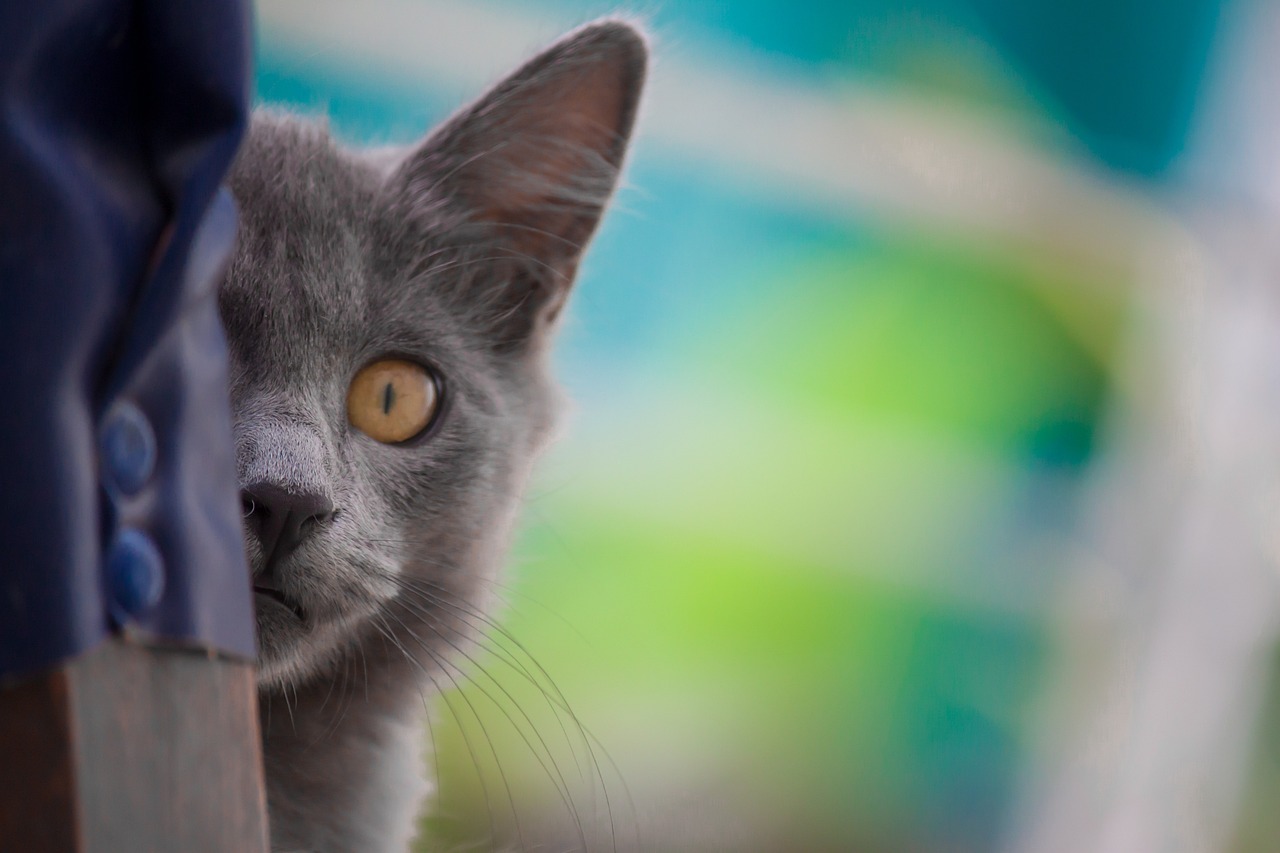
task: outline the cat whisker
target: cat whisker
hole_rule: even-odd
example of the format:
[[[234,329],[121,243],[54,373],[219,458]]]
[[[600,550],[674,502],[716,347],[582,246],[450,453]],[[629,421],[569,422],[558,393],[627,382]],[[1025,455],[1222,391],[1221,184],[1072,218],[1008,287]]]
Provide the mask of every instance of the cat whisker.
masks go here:
[[[495,631],[518,648],[538,670],[551,686],[561,703],[559,707],[572,717],[573,713],[554,681],[523,644],[518,641],[508,630],[485,614],[468,606],[465,602],[451,599],[450,593],[442,587],[429,581],[415,578],[392,577],[392,579],[403,591],[422,596],[427,602],[450,608],[464,617],[477,620],[481,625],[470,624],[475,628]],[[534,679],[535,686],[541,687],[541,683]]]
[[[555,775],[521,730],[517,722],[503,709],[494,696],[472,679],[472,683],[494,703],[508,720],[554,785],[559,780],[558,792],[568,812],[582,833],[581,815],[572,794],[573,788],[569,786],[550,746],[542,736],[536,724],[514,696],[505,688],[500,680],[469,654],[459,652],[489,679],[516,708],[532,730],[555,771]],[[500,646],[487,643],[481,638],[474,643],[494,661],[505,665],[536,689],[551,709],[581,781],[586,782],[586,770],[592,763],[584,764],[559,712],[569,713],[564,703],[557,700],[530,672],[527,668]],[[579,723],[579,733],[588,752],[592,749],[590,742],[583,733]],[[611,837],[616,851],[616,833],[610,812]],[[593,813],[595,788],[591,787],[592,807]],[[603,791],[605,783],[602,777],[598,777]],[[598,775],[599,766],[594,765]],[[608,803],[607,790],[604,797]]]
[[[486,629],[496,629],[495,623],[480,614],[460,608],[455,608],[471,627],[477,631],[477,645],[494,657],[506,664],[542,694],[554,711],[563,711],[573,719],[574,715],[552,680],[548,677],[554,695],[522,664],[512,656],[510,652],[488,636]],[[448,602],[443,601],[426,591],[403,588],[402,591],[420,598],[428,604],[427,609],[408,601],[401,602],[406,606],[413,606],[423,618],[430,618],[430,605],[450,606]],[[560,716],[556,714],[556,719],[575,762],[579,762],[577,752]],[[482,624],[476,625],[472,618],[477,619]],[[525,652],[526,656],[533,660],[532,656]]]
[[[580,815],[572,799],[571,790],[552,752],[528,714],[512,694],[477,661],[441,632],[428,623],[426,627],[437,637],[451,647],[455,653],[469,662],[503,694],[517,710],[534,734],[551,765],[549,766],[517,720],[507,711],[502,702],[472,676],[467,676],[469,683],[492,703],[516,732],[552,782],[566,808],[575,822],[585,851],[586,842]],[[429,645],[415,633],[410,630],[410,637],[432,655]],[[462,670],[455,664],[448,662],[461,674]]]
[[[474,265],[502,261],[524,261],[566,282],[569,277],[562,271],[550,264],[537,258],[515,250],[504,247],[489,247],[494,251],[500,251],[502,254],[492,254],[479,257],[463,257],[450,261],[434,265],[423,270],[420,276],[425,277],[460,269],[464,270]],[[496,295],[502,288],[494,288]],[[475,299],[473,294],[470,298]]]
[[[582,722],[553,678],[522,642],[503,626],[465,603],[457,600],[450,601],[447,590],[427,580],[420,580],[421,585],[435,589],[439,593],[432,593],[426,590],[419,591],[431,596],[445,606],[449,606],[462,613],[468,613],[515,647],[536,669],[546,681],[555,697],[554,706],[568,715],[582,738],[604,798],[612,835],[616,837],[615,818],[609,789],[598,759],[602,755],[622,788],[630,812],[634,818],[637,814],[633,795],[621,769],[604,743]],[[634,824],[637,835],[638,849],[642,849],[639,839],[639,824],[637,820]],[[535,681],[541,691],[551,702],[551,696]]]
[[[429,623],[438,621],[439,615],[431,605],[433,596],[425,591],[414,590],[405,586],[403,578],[393,579],[406,592],[423,598],[428,607],[422,607],[407,599],[401,599],[400,605],[410,608],[416,617],[423,619],[434,634],[477,667],[485,677],[507,697],[533,731],[547,757],[554,766],[554,774],[521,727],[491,692],[472,679],[472,683],[503,713],[552,781],[570,813],[581,830],[581,819],[571,797],[571,789],[566,780],[553,752],[526,711],[498,679],[442,632]],[[542,684],[524,667],[508,656],[501,655],[481,641],[480,645],[496,659],[505,663],[529,682],[546,698],[553,709],[558,705],[564,707],[563,696],[558,704]],[[561,718],[556,714],[556,720],[577,764],[577,753]],[[430,653],[430,648],[414,633],[413,638]],[[488,620],[483,620],[486,626],[493,627]],[[464,615],[472,615],[464,610]]]
[[[636,814],[634,799],[624,777],[612,756],[599,739],[579,719],[552,678],[526,647],[501,625],[462,602],[448,601],[448,591],[429,581],[418,578],[392,577],[393,581],[405,592],[421,597],[426,603],[449,608],[469,621],[475,619],[482,625],[471,622],[472,628],[480,628],[483,636],[485,628],[496,632],[517,648],[541,674],[550,686],[550,691],[526,668],[513,659],[504,660],[514,671],[521,675],[544,696],[551,708],[566,713],[581,737],[604,799],[612,837],[616,848],[616,820],[608,785],[599,762],[597,748],[601,751],[616,777],[622,785],[631,813]],[[556,718],[572,754],[577,758],[577,753],[558,713]],[[494,651],[502,646],[486,647],[488,651],[501,659]]]
[[[351,704],[351,697],[347,687],[351,666],[354,659],[350,654],[344,654],[341,678],[341,682],[338,686],[339,700],[334,720],[311,742],[313,746],[328,739],[340,726]]]
[[[441,640],[451,647],[456,653],[467,660],[496,687],[515,707],[532,730],[555,770],[555,774],[562,789],[561,796],[577,820],[576,808],[570,801],[570,789],[552,751],[528,714],[506,687],[478,661],[432,624],[435,620],[433,612],[411,601],[400,601],[401,606],[409,607],[414,614],[424,619],[427,628]],[[520,734],[545,771],[551,776],[551,771],[516,724],[504,710],[504,714]],[[576,753],[561,720],[556,716],[576,763]],[[525,670],[522,674],[545,696],[546,690]],[[481,640],[477,645],[498,659],[503,659]],[[472,682],[501,709],[500,704],[472,678]],[[522,669],[517,662],[507,660],[508,665],[520,673]],[[421,643],[421,639],[414,636]]]
[[[458,730],[474,767],[477,769],[477,776],[481,789],[487,815],[491,840],[497,840],[497,821],[492,809],[492,798],[480,769],[478,757],[462,719],[454,706],[431,673],[427,671],[393,634],[390,628],[378,617],[373,620],[374,626],[386,641],[390,641],[400,652],[406,660],[416,667],[431,684],[434,694],[439,696],[458,724]],[[423,704],[433,756],[437,755],[436,748],[436,740],[430,707],[426,697],[419,691]],[[439,770],[437,766],[435,795],[438,799],[443,797]]]
[[[423,649],[451,684],[455,694],[467,705],[487,744],[492,755],[509,802],[514,826],[522,849],[525,845],[515,798],[495,744],[477,709],[448,669],[444,660],[427,646],[423,645]],[[401,651],[409,662],[415,666],[436,686],[437,692],[459,724],[459,732],[477,770],[477,774],[489,813],[491,838],[498,837],[496,819],[490,806],[491,798],[478,757],[468,737],[462,720],[449,697],[449,693],[440,690],[434,678],[389,630],[388,636]],[[401,620],[392,613],[386,612],[409,634],[416,637]]]
[[[289,699],[288,690],[289,684],[283,677],[280,680],[281,691],[290,720],[291,727],[296,732],[296,722],[294,718],[293,709]]]
[[[489,223],[489,228],[517,230],[534,234],[558,242],[574,254],[581,253],[585,248],[583,243],[555,233],[551,231],[522,223],[507,222]]]
[[[434,695],[440,695],[446,706],[458,722],[465,745],[475,764],[476,756],[464,729],[461,720],[434,677],[403,645],[394,635],[388,625],[376,614],[371,620],[371,624],[380,635],[385,643],[390,642],[406,660],[416,667],[432,686]],[[425,696],[419,689],[434,756],[436,749],[436,741],[429,704]],[[481,779],[481,784],[487,809],[490,808],[488,791]],[[437,768],[436,773],[436,795],[439,796],[441,788],[439,772]],[[490,809],[489,820],[492,836],[496,825],[494,817]]]
[[[317,710],[317,714],[322,713],[327,706],[328,702],[332,695],[336,684],[336,680],[330,680],[329,684],[329,688],[326,692],[325,696]],[[346,655],[344,655],[344,670],[345,666]]]

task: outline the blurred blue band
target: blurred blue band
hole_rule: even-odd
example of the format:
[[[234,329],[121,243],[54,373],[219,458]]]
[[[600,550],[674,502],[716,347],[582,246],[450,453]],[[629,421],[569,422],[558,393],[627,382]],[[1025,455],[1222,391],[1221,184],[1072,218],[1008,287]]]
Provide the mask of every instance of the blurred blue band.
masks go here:
[[[764,53],[797,59],[813,68],[876,66],[872,56],[888,40],[890,20],[919,40],[936,29],[990,45],[1010,63],[1037,99],[1045,102],[1094,156],[1113,168],[1144,177],[1161,178],[1183,150],[1220,20],[1248,4],[1239,0],[865,0],[797,5],[785,0],[740,0],[734,3],[705,3],[694,0],[667,0],[662,13],[732,35]],[[584,3],[594,12],[605,13],[607,3]]]
[[[1045,2],[1018,0],[967,0],[988,31],[988,36],[1025,75],[1035,88],[1058,106],[1070,128],[1094,154],[1110,166],[1147,177],[1158,177],[1181,155],[1190,127],[1212,43],[1228,0],[1080,0]]]
[[[217,284],[235,237],[235,208],[221,185],[246,127],[250,84],[250,18],[245,3],[160,0],[43,0],[0,5],[0,336],[0,655],[0,678],[36,672],[89,649],[117,628],[143,640],[188,645],[246,658],[255,655],[251,592],[243,554],[226,377],[225,342],[217,311]]]

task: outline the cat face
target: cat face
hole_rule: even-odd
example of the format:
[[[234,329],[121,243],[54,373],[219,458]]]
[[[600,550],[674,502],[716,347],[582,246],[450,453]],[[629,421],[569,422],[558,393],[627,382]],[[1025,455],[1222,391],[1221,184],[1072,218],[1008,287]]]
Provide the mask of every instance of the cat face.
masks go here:
[[[614,21],[582,29],[546,51],[407,152],[355,153],[337,147],[323,127],[280,116],[257,114],[229,181],[241,208],[240,241],[220,297],[231,354],[231,392],[248,557],[253,574],[263,684],[281,684],[321,675],[372,634],[392,635],[406,619],[429,623],[440,644],[428,656],[443,656],[463,631],[459,613],[481,611],[511,529],[530,463],[549,436],[556,396],[544,368],[546,346],[582,254],[616,182],[644,76],[645,47],[633,29]]]

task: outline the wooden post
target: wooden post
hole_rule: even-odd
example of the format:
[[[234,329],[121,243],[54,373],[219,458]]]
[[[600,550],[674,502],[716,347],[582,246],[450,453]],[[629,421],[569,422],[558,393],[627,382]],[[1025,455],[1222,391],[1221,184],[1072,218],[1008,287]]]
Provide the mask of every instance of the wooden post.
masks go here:
[[[114,638],[54,671],[0,690],[0,853],[140,853],[147,850],[192,853],[266,853],[268,840],[253,665],[179,648],[150,648]]]

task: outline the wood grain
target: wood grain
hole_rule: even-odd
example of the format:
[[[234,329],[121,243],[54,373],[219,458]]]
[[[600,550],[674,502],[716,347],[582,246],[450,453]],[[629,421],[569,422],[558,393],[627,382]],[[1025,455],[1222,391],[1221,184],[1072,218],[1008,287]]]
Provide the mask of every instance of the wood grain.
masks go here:
[[[79,822],[76,818],[76,794],[66,672],[59,670],[47,675],[30,679],[0,691],[0,853],[57,853],[80,850]]]
[[[0,853],[58,851],[97,853],[159,851],[256,853],[267,850],[267,831],[253,666],[180,649],[157,649],[113,639],[48,676],[0,693]]]

